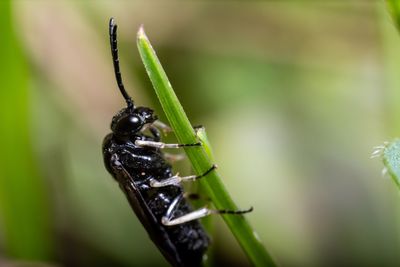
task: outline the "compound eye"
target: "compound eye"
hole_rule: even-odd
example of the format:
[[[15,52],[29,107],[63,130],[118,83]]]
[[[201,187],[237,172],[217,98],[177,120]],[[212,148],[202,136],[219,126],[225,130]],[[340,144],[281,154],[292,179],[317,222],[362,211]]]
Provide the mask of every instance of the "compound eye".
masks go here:
[[[131,116],[127,116],[122,118],[118,121],[116,126],[115,128],[115,132],[121,134],[129,134],[137,132],[141,129],[142,125],[142,120],[137,116],[133,115]]]
[[[129,124],[134,125],[138,125],[140,123],[140,119],[136,116],[129,116],[128,118]]]

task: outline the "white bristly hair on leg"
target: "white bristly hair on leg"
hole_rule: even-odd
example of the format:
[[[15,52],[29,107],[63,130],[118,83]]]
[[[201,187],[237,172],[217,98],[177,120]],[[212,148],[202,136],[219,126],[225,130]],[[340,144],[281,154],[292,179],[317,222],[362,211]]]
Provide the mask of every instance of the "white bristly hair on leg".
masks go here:
[[[374,158],[381,157],[385,149],[389,143],[390,142],[385,141],[384,143],[383,141],[383,145],[376,146],[374,147],[372,152],[370,158]]]

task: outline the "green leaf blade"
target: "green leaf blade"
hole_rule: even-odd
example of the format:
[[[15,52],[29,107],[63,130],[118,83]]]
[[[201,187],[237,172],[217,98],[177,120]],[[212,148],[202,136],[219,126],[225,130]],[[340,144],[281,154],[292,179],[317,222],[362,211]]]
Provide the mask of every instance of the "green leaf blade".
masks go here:
[[[393,180],[399,188],[400,190],[400,139],[396,139],[385,147],[383,153],[383,160],[384,164]]]
[[[138,31],[137,41],[138,49],[144,65],[168,120],[177,138],[180,143],[189,144],[198,142],[203,138],[197,138],[193,128],[171,85],[163,68],[142,27]],[[244,216],[223,215],[222,217],[234,235],[251,262],[256,266],[276,266],[271,256],[270,256]],[[224,186],[221,178],[217,171],[213,171],[205,179],[201,179],[200,182],[205,191],[208,195],[217,209],[237,210],[238,208]],[[213,163],[211,152],[212,150],[208,142],[202,142],[202,147],[186,147],[185,151],[197,175],[201,174],[210,168]]]

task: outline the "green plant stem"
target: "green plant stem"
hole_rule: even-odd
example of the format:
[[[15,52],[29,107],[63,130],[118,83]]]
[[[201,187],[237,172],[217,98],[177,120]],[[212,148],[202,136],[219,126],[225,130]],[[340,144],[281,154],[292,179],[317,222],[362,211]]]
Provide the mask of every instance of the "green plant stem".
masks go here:
[[[200,127],[202,128],[197,129],[196,134],[199,140],[201,141],[202,145],[212,162],[215,162],[214,156],[204,127]],[[202,219],[202,223],[207,232],[212,235],[215,233],[215,221],[213,216],[209,216]],[[203,263],[204,267],[208,267],[213,266],[212,262],[213,263],[215,256],[214,244],[213,246],[212,242],[207,251],[207,257],[205,262]],[[202,195],[208,195],[207,191],[203,184],[205,183],[199,183],[198,192]],[[203,204],[205,203],[200,203]]]
[[[199,139],[197,138],[192,126],[171,85],[142,27],[138,31],[137,41],[138,49],[146,70],[169,122],[179,142],[186,144],[197,143]],[[244,216],[237,216],[223,215],[222,217],[236,238],[251,262],[256,266],[276,266],[271,257]],[[220,176],[217,171],[213,171],[206,178],[199,181],[217,209],[239,210],[224,186]],[[202,147],[186,147],[185,151],[193,167],[196,174],[202,174],[214,163],[206,151],[212,151],[208,144],[204,143]]]
[[[389,174],[399,189],[400,189],[400,140],[398,139],[397,139],[392,142],[386,145],[383,151],[382,156],[383,162]]]

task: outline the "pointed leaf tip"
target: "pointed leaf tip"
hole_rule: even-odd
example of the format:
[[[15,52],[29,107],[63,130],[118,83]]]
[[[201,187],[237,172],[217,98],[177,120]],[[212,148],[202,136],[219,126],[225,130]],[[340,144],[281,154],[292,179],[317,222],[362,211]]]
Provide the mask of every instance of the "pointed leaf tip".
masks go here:
[[[137,33],[137,38],[139,39],[143,38],[147,39],[147,37],[144,30],[144,26],[142,23],[139,27],[139,29]]]

